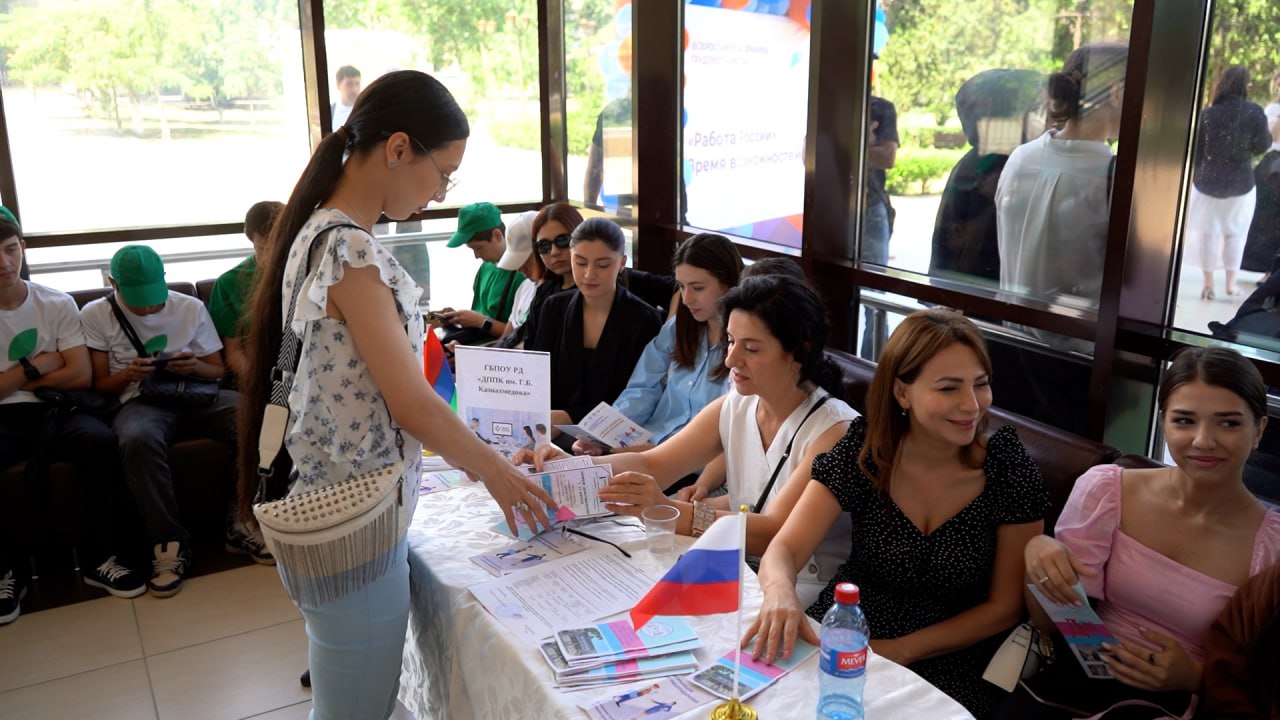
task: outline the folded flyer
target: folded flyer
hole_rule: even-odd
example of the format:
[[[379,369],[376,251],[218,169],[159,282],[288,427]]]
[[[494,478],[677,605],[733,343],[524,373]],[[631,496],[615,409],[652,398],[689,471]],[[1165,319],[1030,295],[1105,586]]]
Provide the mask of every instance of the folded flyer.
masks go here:
[[[765,689],[815,653],[818,648],[798,639],[791,657],[785,660],[780,659],[771,665],[755,660],[747,649],[741,652],[741,670],[739,674],[737,698],[745,700]],[[738,651],[731,650],[710,666],[692,675],[689,681],[727,700],[734,697],[733,682]]]
[[[658,677],[684,674],[696,668],[698,663],[692,652],[687,651],[660,656],[620,661],[575,674],[557,676],[556,685],[560,687],[582,687],[602,684],[610,682],[617,683],[641,677]]]
[[[665,617],[651,621],[638,631],[634,630],[628,618],[601,623],[589,627],[573,628],[557,631],[555,639],[566,661],[571,665],[582,660],[618,656],[635,658],[664,654],[662,647],[697,639],[697,635],[687,621],[678,617]]]
[[[556,428],[580,440],[594,444],[608,450],[628,447],[648,442],[653,435],[641,426],[624,416],[607,403],[601,402],[575,425],[555,425]]]
[[[571,676],[614,663],[637,658],[649,657],[649,651],[645,649],[634,650],[617,655],[594,658],[570,663],[566,660],[557,643],[553,639],[540,644],[540,650],[557,677]],[[695,650],[702,647],[701,640],[694,639],[664,646],[660,648],[663,653],[670,654]]]
[[[1073,588],[1080,599],[1080,607],[1059,604],[1045,596],[1036,584],[1027,584],[1029,590],[1063,636],[1070,649],[1082,666],[1087,676],[1093,679],[1109,679],[1114,676],[1100,654],[1103,642],[1117,647],[1121,643],[1107,627],[1091,606],[1081,584],[1077,582]]]
[[[557,516],[557,520],[597,517],[612,514],[599,498],[599,491],[608,484],[612,476],[612,466],[592,464],[588,467],[562,470],[553,472],[530,473],[531,475],[556,502],[560,504],[561,510]]]

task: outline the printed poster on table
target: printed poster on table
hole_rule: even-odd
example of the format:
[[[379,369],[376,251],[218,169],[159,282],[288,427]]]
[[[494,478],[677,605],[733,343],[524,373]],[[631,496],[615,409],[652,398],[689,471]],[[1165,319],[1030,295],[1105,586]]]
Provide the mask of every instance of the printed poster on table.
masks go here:
[[[459,416],[480,439],[504,456],[510,458],[520,449],[530,449],[550,443],[550,353],[481,347],[458,346],[455,351],[457,378],[457,404]]]

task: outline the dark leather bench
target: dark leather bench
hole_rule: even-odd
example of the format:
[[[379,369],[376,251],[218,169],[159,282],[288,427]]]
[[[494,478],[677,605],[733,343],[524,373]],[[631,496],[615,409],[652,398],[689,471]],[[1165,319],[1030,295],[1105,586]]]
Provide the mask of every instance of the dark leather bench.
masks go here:
[[[180,440],[171,447],[169,458],[179,507],[183,521],[195,539],[220,543],[225,528],[226,510],[234,489],[234,448],[218,441],[201,438]],[[68,557],[64,550],[71,546],[83,523],[77,482],[72,467],[65,463],[53,463],[50,468],[50,490],[53,510],[52,527],[46,527],[44,501],[35,494],[27,492],[23,480],[26,464],[20,463],[0,471],[0,502],[8,508],[18,508],[19,512],[9,513],[17,523],[13,533],[29,548],[57,550],[51,556]],[[110,288],[94,288],[70,293],[80,307],[109,293]],[[196,297],[196,287],[188,282],[168,283],[171,289]]]
[[[1116,461],[1121,453],[1113,447],[1075,435],[1044,423],[993,406],[989,411],[989,429],[993,430],[1005,425],[1013,425],[1017,430],[1019,438],[1029,454],[1038,465],[1053,506],[1045,519],[1045,528],[1051,532],[1077,478],[1092,466]],[[845,399],[854,409],[863,412],[865,408],[865,399],[875,368],[872,363],[844,352],[829,349],[826,354],[841,369]]]

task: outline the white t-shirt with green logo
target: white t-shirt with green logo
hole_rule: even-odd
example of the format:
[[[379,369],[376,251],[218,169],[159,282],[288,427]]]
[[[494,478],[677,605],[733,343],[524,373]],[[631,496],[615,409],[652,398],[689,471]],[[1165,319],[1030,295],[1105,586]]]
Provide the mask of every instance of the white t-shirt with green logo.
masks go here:
[[[145,316],[137,316],[121,304],[121,309],[139,337],[148,353],[190,351],[198,358],[220,351],[223,346],[206,307],[199,299],[171,290],[161,312]],[[116,317],[106,297],[89,303],[80,312],[87,346],[92,349],[107,352],[109,373],[115,374],[127,366],[139,355]],[[137,396],[137,383],[131,383],[119,397],[121,404]]]
[[[65,293],[36,283],[26,282],[28,293],[22,305],[13,310],[0,310],[0,338],[3,342],[5,355],[0,360],[0,371],[7,371],[19,363],[20,358],[29,358],[48,352],[63,351],[86,344],[75,301]],[[41,402],[31,391],[18,390],[0,400],[0,404]]]

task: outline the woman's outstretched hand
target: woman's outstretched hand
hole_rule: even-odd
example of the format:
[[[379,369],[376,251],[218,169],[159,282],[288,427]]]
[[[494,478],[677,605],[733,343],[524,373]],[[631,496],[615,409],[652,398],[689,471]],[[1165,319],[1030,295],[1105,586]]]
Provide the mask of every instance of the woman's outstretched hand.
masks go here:
[[[518,534],[516,515],[520,516],[530,529],[537,531],[538,527],[551,528],[547,510],[554,510],[557,506],[548,493],[514,465],[506,462],[500,455],[493,453],[494,461],[490,467],[479,473],[468,473],[473,479],[481,481],[502,510],[508,526],[514,534]]]
[[[756,618],[741,641],[741,647],[747,650],[754,638],[754,645],[750,649],[753,658],[771,664],[777,659],[787,659],[791,657],[797,636],[815,646],[820,645],[820,641],[808,620],[793,587],[788,590],[784,588],[775,592],[766,592],[760,611]]]
[[[1079,606],[1081,602],[1074,589],[1081,576],[1094,577],[1097,573],[1087,568],[1063,542],[1041,534],[1029,541],[1024,550],[1024,558],[1027,582],[1036,586],[1050,599],[1059,604]]]
[[[604,502],[606,509],[619,514],[639,516],[647,506],[670,503],[652,476],[642,473],[627,471],[613,476],[608,484],[599,490],[599,499]]]

